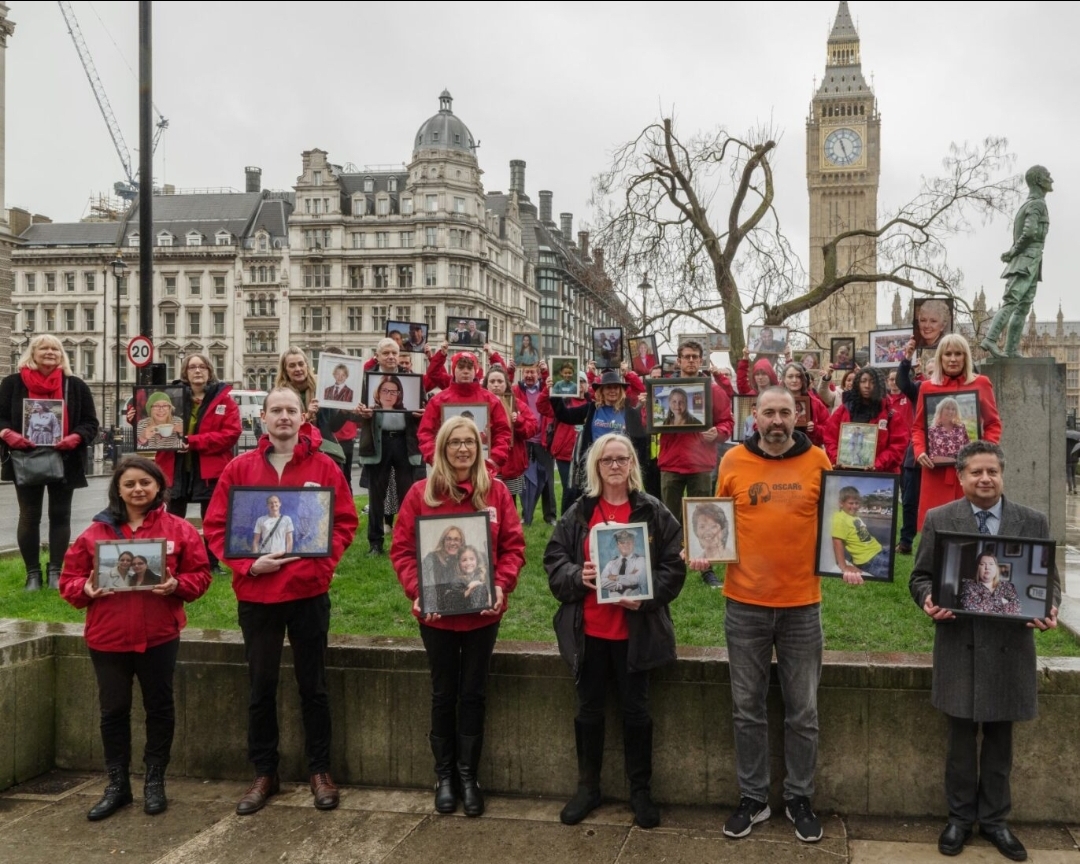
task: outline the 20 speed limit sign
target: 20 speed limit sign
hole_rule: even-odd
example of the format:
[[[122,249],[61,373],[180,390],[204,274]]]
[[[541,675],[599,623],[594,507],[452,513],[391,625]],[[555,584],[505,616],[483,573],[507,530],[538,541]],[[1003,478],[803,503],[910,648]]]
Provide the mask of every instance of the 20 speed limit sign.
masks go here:
[[[132,338],[128,344],[127,349],[127,356],[130,362],[135,366],[141,368],[151,364],[153,357],[153,346],[151,341],[147,336],[140,335]]]

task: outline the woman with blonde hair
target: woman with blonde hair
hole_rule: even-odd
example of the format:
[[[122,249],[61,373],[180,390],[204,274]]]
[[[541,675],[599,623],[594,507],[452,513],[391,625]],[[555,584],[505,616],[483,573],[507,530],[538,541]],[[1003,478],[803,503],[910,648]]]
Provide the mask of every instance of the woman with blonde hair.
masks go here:
[[[1013,582],[1002,580],[1001,569],[994,555],[989,552],[983,552],[976,558],[975,578],[962,580],[960,598],[960,608],[969,611],[987,613],[1021,615],[1021,603]]]
[[[959,403],[952,397],[947,397],[940,400],[937,404],[931,424],[927,432],[927,449],[935,464],[954,464],[956,454],[970,441],[970,434],[962,421]]]
[[[303,350],[296,346],[290,346],[280,355],[278,372],[274,386],[293,389],[299,396],[305,410],[304,419],[318,430],[322,439],[318,446],[320,451],[330,456],[340,465],[345,465],[345,452],[334,435],[350,418],[350,412],[319,407],[316,386],[316,377]]]

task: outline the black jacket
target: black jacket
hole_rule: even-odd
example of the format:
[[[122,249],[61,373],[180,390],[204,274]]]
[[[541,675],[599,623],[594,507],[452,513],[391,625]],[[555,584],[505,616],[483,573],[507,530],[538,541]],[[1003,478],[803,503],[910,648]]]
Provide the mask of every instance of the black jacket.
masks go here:
[[[549,400],[555,417],[561,423],[572,425],[581,425],[579,452],[583,458],[593,443],[592,424],[597,406],[591,398],[586,403],[576,406],[565,405],[566,400],[557,398]],[[629,437],[638,457],[639,465],[646,466],[651,458],[649,437],[642,420],[640,407],[632,408],[628,405],[624,405],[625,433]]]
[[[97,440],[99,425],[94,402],[89,387],[80,378],[64,375],[66,426],[69,434],[79,434],[82,440],[81,444],[73,450],[61,452],[64,469],[64,485],[70,488],[82,488],[88,485],[85,474],[86,447]],[[0,429],[11,428],[22,435],[23,401],[30,396],[20,374],[16,372],[4,378],[0,385]],[[9,457],[9,448],[0,442],[0,479],[14,482],[14,470]]]
[[[630,497],[631,513],[629,522],[647,522],[654,599],[642,601],[638,611],[627,611],[629,635],[627,662],[629,671],[644,671],[673,662],[676,658],[675,634],[668,606],[679,595],[686,577],[686,566],[681,557],[683,534],[680,524],[659,500],[643,492],[631,492]],[[581,575],[585,558],[584,545],[597,502],[597,498],[580,498],[563,516],[555,527],[544,554],[544,566],[552,593],[562,604],[553,621],[561,655],[568,664],[576,680],[580,669],[584,645],[584,599],[591,590],[582,584]]]

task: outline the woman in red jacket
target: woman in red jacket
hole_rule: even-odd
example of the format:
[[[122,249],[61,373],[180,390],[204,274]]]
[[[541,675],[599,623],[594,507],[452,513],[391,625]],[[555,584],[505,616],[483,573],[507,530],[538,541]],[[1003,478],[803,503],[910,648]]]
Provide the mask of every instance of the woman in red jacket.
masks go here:
[[[958,499],[964,495],[954,465],[936,465],[927,453],[926,438],[926,397],[944,393],[953,394],[959,391],[977,391],[980,425],[978,438],[998,444],[1001,436],[1001,423],[991,382],[987,377],[974,372],[971,350],[966,338],[959,334],[949,334],[940,340],[934,359],[934,370],[932,376],[921,383],[911,432],[915,458],[922,470],[917,529],[921,530],[926,511]]]
[[[167,808],[163,773],[169,761],[175,723],[172,683],[181,631],[187,622],[182,604],[199,599],[211,584],[207,556],[197,531],[185,520],[166,511],[167,484],[163,473],[156,463],[138,455],[122,458],[113,474],[108,491],[109,508],[98,515],[67,552],[59,584],[61,596],[74,607],[87,609],[84,635],[97,679],[101,718],[100,727],[109,782],[102,797],[87,814],[90,821],[102,820],[133,800],[130,782],[132,679],[138,677],[146,716],[144,812],[153,816]],[[166,540],[166,559],[162,564],[161,582],[148,591],[117,592],[93,586],[92,575],[98,541],[141,543]]]
[[[829,418],[829,410],[821,400],[811,386],[810,376],[801,364],[794,362],[789,362],[784,368],[782,380],[785,387],[795,396],[805,396],[809,398],[810,415],[807,419],[805,431],[813,445],[822,446],[824,442],[825,426]]]
[[[485,381],[486,388],[501,401],[509,419],[513,432],[509,454],[507,460],[498,476],[505,484],[512,495],[520,495],[524,486],[524,476],[529,464],[527,441],[536,434],[539,428],[539,419],[530,409],[526,400],[511,386],[507,370],[501,366],[491,366],[488,371]]]
[[[542,388],[537,401],[537,411],[554,426],[548,449],[552,455],[559,473],[562,487],[562,498],[560,508],[560,517],[577,498],[577,492],[571,488],[571,468],[576,444],[580,429],[579,425],[557,421],[550,397],[553,384]],[[580,398],[560,397],[567,408],[574,409],[587,404],[586,398],[589,394],[589,380],[585,372],[578,372],[578,392]]]
[[[884,373],[879,368],[865,367],[857,372],[854,386],[844,393],[842,405],[829,416],[824,431],[824,446],[831,463],[836,464],[842,423],[861,423],[872,424],[878,427],[876,452],[873,470],[881,472],[899,473],[908,439],[908,427],[906,422],[890,405]]]
[[[477,772],[482,746],[488,669],[502,615],[524,562],[525,538],[514,502],[504,484],[492,481],[481,455],[479,430],[471,420],[456,416],[440,427],[435,444],[433,468],[430,477],[413,485],[401,505],[390,555],[396,573],[420,625],[420,632],[428,657],[432,683],[431,729],[429,734],[437,778],[434,807],[440,813],[453,813],[457,806],[454,773],[456,768],[465,815],[478,816],[484,812],[484,802],[477,783]],[[486,513],[490,515],[488,566],[493,570],[494,594],[490,609],[447,617],[421,613],[416,531],[417,516]],[[454,536],[446,528],[444,544],[425,555],[425,576],[429,577],[427,559],[436,555],[445,569],[473,538]]]

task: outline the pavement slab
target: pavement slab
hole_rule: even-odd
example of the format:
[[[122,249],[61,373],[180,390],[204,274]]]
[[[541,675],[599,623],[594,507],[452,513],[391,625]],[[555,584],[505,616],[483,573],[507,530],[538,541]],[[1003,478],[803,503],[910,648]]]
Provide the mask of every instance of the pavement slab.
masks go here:
[[[729,864],[774,864],[778,862],[796,862],[808,864],[836,864],[847,861],[847,841],[842,837],[832,837],[827,833],[822,841],[812,844],[802,843],[795,838],[792,830],[784,831],[782,835],[775,831],[761,830],[762,826],[756,826],[750,836],[737,840],[730,839],[718,832],[703,833],[662,828],[645,831],[634,828],[617,860],[617,864],[632,864],[636,862],[663,862],[667,864]]]
[[[853,840],[850,845],[849,864],[936,864],[940,864],[945,858],[938,852],[936,844],[893,842]],[[982,841],[983,845],[972,843],[967,845],[959,858],[951,860],[962,860],[964,864],[999,864],[1006,860],[995,848]],[[1076,851],[1034,849],[1029,846],[1029,860],[1038,864],[1079,864],[1080,854]]]

